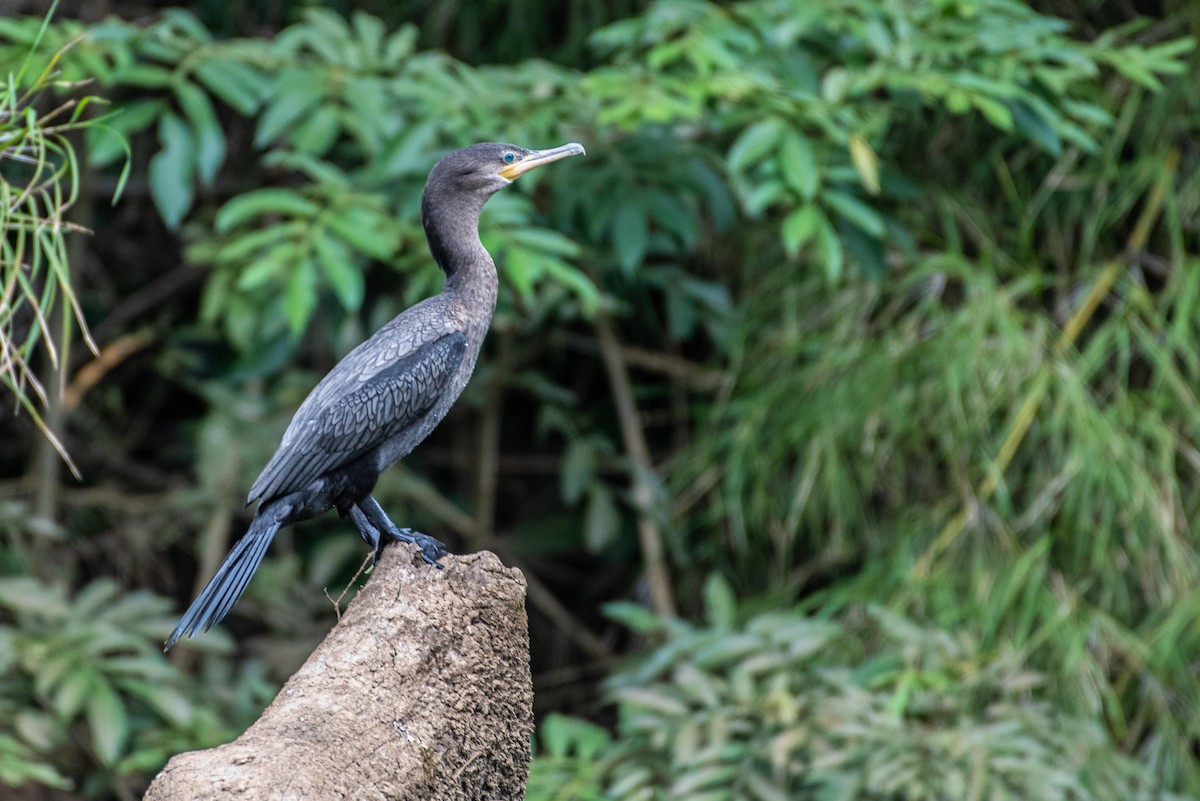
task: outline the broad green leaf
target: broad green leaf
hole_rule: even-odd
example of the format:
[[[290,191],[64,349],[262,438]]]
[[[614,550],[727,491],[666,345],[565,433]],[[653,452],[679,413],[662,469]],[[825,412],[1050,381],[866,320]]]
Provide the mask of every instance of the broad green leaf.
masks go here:
[[[786,127],[782,120],[772,117],[755,124],[744,130],[730,149],[726,160],[729,170],[736,172],[744,171],[748,166],[764,159],[766,155],[776,149]]]
[[[632,203],[626,203],[619,208],[613,219],[611,233],[613,245],[619,265],[624,272],[631,273],[643,262],[649,242],[648,226],[644,210],[639,206]]]
[[[175,95],[191,127],[197,149],[195,157],[197,174],[201,183],[207,185],[211,183],[225,157],[225,137],[210,101],[203,91],[194,84],[178,81],[174,83]]]
[[[721,693],[718,688],[718,681],[714,679],[713,675],[700,670],[693,664],[689,662],[681,662],[676,668],[672,677],[673,683],[690,696],[692,700],[704,707],[716,708],[721,705]]]
[[[335,142],[342,128],[341,123],[342,111],[332,106],[322,105],[315,109],[310,115],[294,128],[289,137],[289,141],[301,152],[317,156],[324,156]]]
[[[821,200],[830,210],[878,239],[883,236],[886,228],[883,218],[876,210],[856,197],[848,193],[837,190],[827,189],[821,194]]]
[[[124,748],[128,733],[129,723],[124,706],[114,689],[105,682],[94,683],[86,704],[86,717],[95,754],[102,764],[111,765],[118,759]]]
[[[762,638],[742,633],[731,633],[714,639],[697,649],[693,656],[695,664],[703,668],[714,669],[736,662],[759,652],[763,646]]]
[[[364,52],[371,60],[376,61],[382,57],[384,39],[386,32],[386,28],[383,22],[377,17],[357,9],[352,15],[351,20],[355,33],[355,37]]]
[[[59,586],[46,584],[29,577],[0,578],[0,607],[20,615],[34,616],[49,620],[60,619],[68,614],[69,608],[63,592]]]
[[[631,706],[639,707],[672,716],[685,716],[688,711],[688,705],[677,696],[662,689],[657,689],[637,687],[627,687],[617,690],[614,694],[621,703]]]
[[[168,86],[172,80],[172,72],[164,68],[143,63],[133,62],[117,69],[112,74],[111,79],[114,83],[127,85],[145,89],[159,89]]]
[[[212,35],[204,25],[190,12],[181,8],[169,8],[162,12],[162,17],[197,43],[206,44],[212,42]]]
[[[745,782],[753,801],[791,801],[792,795],[786,792],[764,775],[750,769],[742,777]]]
[[[779,154],[781,171],[785,181],[805,200],[813,200],[820,185],[820,173],[812,147],[807,137],[797,131],[791,130],[783,138]]]
[[[574,756],[584,760],[596,759],[608,748],[613,739],[604,728],[588,721],[552,712],[539,726],[537,732],[537,740],[543,755],[563,757]]]
[[[428,154],[433,146],[438,133],[438,126],[436,120],[424,120],[404,129],[401,133],[389,141],[377,159],[377,168],[382,176],[423,175],[428,172]]]
[[[248,266],[239,273],[236,285],[240,290],[251,291],[270,283],[282,284],[285,277],[299,255],[296,243],[288,242],[264,252]]]
[[[9,724],[15,723],[14,729],[23,741],[43,751],[53,751],[57,738],[57,730],[65,727],[71,720],[60,718],[57,722],[47,714],[35,708],[29,708],[18,711],[14,720],[5,721]]]
[[[389,67],[397,67],[402,64],[403,60],[414,51],[418,36],[418,32],[415,26],[411,24],[405,24],[389,37],[385,46],[384,61]]]
[[[308,68],[293,68],[285,71],[273,82],[268,92],[267,108],[260,117],[254,142],[258,147],[266,146],[278,138],[291,126],[325,99],[325,87],[324,74],[319,70]]]
[[[736,622],[737,609],[736,601],[732,588],[726,579],[718,573],[714,572],[709,575],[704,584],[704,595],[706,616],[708,621],[714,628],[727,630],[732,628]]]
[[[194,195],[195,151],[194,143],[189,127],[175,113],[167,112],[160,118],[159,135],[161,149],[151,160],[149,167],[149,183],[153,200],[166,226],[173,230],[177,227],[192,204]]]
[[[95,674],[89,669],[81,669],[69,674],[59,686],[53,701],[53,709],[56,716],[63,721],[70,721],[79,713],[90,690],[92,682],[96,680]]]
[[[1012,114],[1016,130],[1028,138],[1048,153],[1054,156],[1060,156],[1062,148],[1061,140],[1050,123],[1033,109],[1031,105],[1022,100],[1013,100],[1008,104]]]
[[[341,239],[330,235],[324,228],[313,233],[312,245],[326,277],[343,307],[349,311],[356,311],[361,305],[364,293],[364,282],[362,272],[355,264],[348,249]]]
[[[147,703],[165,720],[174,726],[181,727],[189,726],[195,716],[196,710],[190,700],[180,691],[168,686],[162,686],[145,682],[130,683],[129,690]]]
[[[559,259],[551,257],[544,257],[541,262],[544,273],[573,292],[581,304],[583,314],[589,317],[595,314],[599,308],[601,299],[599,290],[590,277],[577,268]]]
[[[634,631],[641,633],[646,633],[663,630],[664,626],[663,620],[651,611],[643,606],[630,602],[613,602],[604,605],[603,610],[606,617]]]
[[[263,166],[280,167],[295,171],[307,177],[315,184],[323,184],[332,189],[351,189],[351,182],[345,173],[335,164],[307,153],[295,151],[281,151],[277,150],[265,154],[263,158]]]
[[[742,770],[739,765],[730,764],[728,765],[718,765],[691,770],[685,773],[672,784],[670,791],[675,797],[692,799],[692,801],[716,801],[720,799],[731,798],[732,787],[724,788],[725,785],[732,785],[734,777]],[[721,793],[711,789],[718,785],[723,787]],[[698,792],[708,789],[711,795]]]
[[[294,337],[300,334],[307,325],[316,306],[317,296],[315,267],[310,259],[302,259],[291,272],[285,291],[284,306],[290,330]]]
[[[972,98],[972,103],[992,125],[1007,133],[1012,131],[1014,126],[1013,115],[1010,107],[1002,102],[987,96],[977,95]]]
[[[574,258],[580,255],[581,250],[578,244],[568,237],[556,231],[543,228],[524,227],[512,230],[509,234],[512,241],[532,250],[552,254],[566,258]]]
[[[346,206],[337,210],[329,219],[329,226],[350,245],[361,252],[378,260],[386,260],[392,257],[399,245],[399,235],[392,221],[371,210],[354,206]]]
[[[827,278],[831,283],[840,280],[844,271],[844,253],[836,232],[827,219],[821,218],[817,227],[817,239],[818,247]]]
[[[540,271],[535,256],[525,249],[518,247],[511,247],[504,250],[504,275],[507,281],[524,301],[529,301],[533,295],[534,285]]]
[[[344,118],[346,128],[355,134],[363,149],[373,157],[383,150],[385,141],[389,135],[398,132],[397,119],[389,107],[389,94],[386,81],[374,76],[356,76],[344,82],[339,97],[346,104],[349,112]]]
[[[817,206],[810,204],[794,209],[784,221],[781,228],[781,234],[785,252],[790,256],[795,257],[806,243],[811,240],[817,230],[818,224],[824,215]]]
[[[209,58],[201,60],[195,69],[196,76],[213,94],[243,115],[249,116],[257,112],[266,82],[262,76],[249,66],[239,61],[232,59]]]
[[[743,197],[743,204],[748,214],[755,217],[781,200],[788,194],[785,186],[780,180],[769,179],[749,189]]]
[[[233,198],[225,204],[217,214],[214,225],[217,232],[224,233],[252,219],[265,214],[275,214],[287,217],[315,218],[321,212],[321,207],[316,203],[295,190],[280,188],[266,188],[251,191]]]
[[[288,222],[275,224],[259,229],[247,229],[220,246],[215,258],[218,264],[238,264],[263,250],[272,249],[289,239],[299,239],[303,237],[308,227],[307,221],[293,220]]]

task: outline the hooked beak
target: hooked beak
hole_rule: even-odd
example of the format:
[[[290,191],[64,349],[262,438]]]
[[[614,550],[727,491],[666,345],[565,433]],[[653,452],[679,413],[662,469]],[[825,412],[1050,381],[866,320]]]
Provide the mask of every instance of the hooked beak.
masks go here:
[[[514,180],[521,175],[541,165],[572,156],[586,154],[583,146],[577,143],[569,143],[556,148],[532,151],[519,160],[502,168],[499,172],[500,176],[510,181]]]

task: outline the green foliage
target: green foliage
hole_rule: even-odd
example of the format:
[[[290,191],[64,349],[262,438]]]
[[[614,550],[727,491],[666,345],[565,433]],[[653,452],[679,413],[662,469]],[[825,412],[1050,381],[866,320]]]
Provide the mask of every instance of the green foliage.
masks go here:
[[[71,597],[61,587],[48,587],[28,578],[0,578],[0,783],[14,787],[29,781],[56,787],[102,787],[130,774],[143,774],[157,769],[182,745],[219,744],[233,733],[219,718],[233,707],[218,694],[202,693],[192,680],[165,659],[160,645],[175,623],[171,603],[147,593],[121,593],[113,580],[93,581]],[[238,681],[241,689],[261,699],[264,687],[249,674]]]
[[[116,114],[111,125],[127,137],[155,128],[160,148],[149,163],[148,180],[156,207],[167,227],[178,228],[212,185],[229,150],[218,107],[254,118],[254,145],[261,149],[255,176],[292,175],[283,186],[257,189],[255,180],[242,181],[243,192],[224,203],[214,220],[187,230],[192,258],[215,269],[203,302],[203,320],[221,324],[231,343],[245,351],[262,348],[286,332],[294,337],[306,329],[323,296],[332,295],[349,313],[357,312],[365,294],[363,273],[369,262],[392,262],[403,252],[399,267],[410,271],[426,260],[417,211],[424,175],[441,150],[477,138],[482,116],[493,130],[494,110],[517,97],[525,103],[532,85],[560,79],[549,64],[477,72],[437,54],[414,52],[415,30],[408,26],[388,34],[376,18],[358,12],[348,21],[326,10],[310,9],[303,20],[270,41],[217,42],[187,11],[173,10],[147,29],[109,19],[75,48],[66,72],[88,73],[115,91],[137,88],[144,95]],[[577,267],[579,247],[537,224],[531,206],[515,201],[487,218],[485,237],[508,266],[520,299],[531,302],[537,289],[557,300],[559,288],[575,295],[584,314],[594,313],[600,300],[595,286]],[[532,115],[495,133],[529,143],[561,137],[559,122],[548,116]],[[16,44],[27,39],[28,29],[16,21],[0,31]],[[92,161],[102,166],[116,154],[97,140]]]
[[[610,695],[618,710],[617,738],[571,719],[550,718],[541,726],[527,797],[531,801],[558,799],[686,799],[766,801],[817,799],[1042,799],[1166,799],[1150,770],[1119,751],[1095,721],[1063,715],[1047,690],[1046,676],[1031,669],[1019,652],[986,650],[966,631],[929,629],[880,608],[848,614],[842,622],[819,621],[790,610],[746,615],[730,604],[729,588],[710,580],[707,626],[657,620],[663,641],[620,670],[609,681]]]
[[[1054,683],[1054,697],[1071,715],[1099,714],[1121,743],[1171,772],[1175,788],[1195,792],[1200,780],[1191,748],[1200,726],[1195,710],[1200,688],[1194,668],[1198,560],[1189,522],[1199,506],[1188,455],[1197,436],[1195,328],[1200,321],[1195,296],[1194,227],[1178,209],[1194,204],[1195,176],[1174,174],[1171,137],[1160,120],[1178,116],[1179,97],[1152,99],[1129,88],[1110,99],[1119,126],[1092,156],[1074,148],[1055,160],[1028,148],[1009,158],[1007,143],[977,164],[926,170],[927,180],[947,187],[907,212],[912,224],[940,247],[905,261],[905,270],[883,282],[832,287],[815,277],[768,270],[749,279],[742,307],[747,321],[738,350],[737,392],[715,412],[677,488],[703,479],[717,484],[708,507],[687,525],[724,530],[732,558],[710,549],[711,563],[731,563],[742,587],[759,587],[764,572],[782,593],[797,592],[831,566],[854,573],[813,600],[834,608],[871,598],[948,629],[971,626],[985,648],[1017,647]],[[1110,260],[1152,234],[1167,270],[1154,274]],[[1071,175],[1067,186],[1053,190],[1041,175]],[[1045,164],[1036,177],[1009,164]]]
[[[174,518],[146,576],[189,575],[177,565],[233,537],[229,515],[318,372],[403,306],[439,287],[418,223],[418,195],[428,167],[444,150],[486,137],[539,146],[579,139],[589,156],[527,179],[489,204],[482,237],[502,268],[498,326],[461,412],[464,434],[425,466],[445,473],[421,485],[394,471],[378,488],[390,510],[476,537],[493,534],[582,621],[597,599],[637,593],[638,517],[662,530],[680,603],[702,599],[710,622],[702,628],[621,606],[624,623],[667,642],[621,670],[611,687],[621,716],[615,735],[557,716],[541,730],[530,798],[923,798],[927,797],[1140,798],[1165,790],[1200,793],[1196,612],[1196,413],[1200,180],[1194,163],[1196,66],[1171,24],[1123,23],[1082,10],[1076,27],[1008,0],[749,0],[735,4],[667,0],[591,34],[593,61],[575,68],[533,60],[483,67],[424,48],[417,30],[308,7],[276,36],[220,40],[183,9],[134,25],[113,18],[93,27],[55,63],[59,82],[95,78],[116,104],[108,125],[133,143],[149,200],[126,216],[164,224],[150,239],[208,269],[201,288],[138,318],[162,341],[161,357],[81,410],[89,437],[160,474]],[[322,538],[318,521],[293,542],[287,535],[238,608],[268,631],[246,647],[282,673],[316,630],[324,596],[357,561],[353,537]],[[167,720],[111,671],[99,671],[124,707],[128,733],[105,747],[139,754],[139,719],[182,749],[205,735]],[[0,64],[62,49],[84,26],[0,19]],[[0,727],[0,775],[53,783],[82,774]],[[590,319],[599,313],[619,328],[630,397],[607,390]],[[638,475],[615,408],[632,401],[657,475]],[[88,130],[88,161],[103,173],[122,157],[121,139]],[[84,503],[86,527],[157,519]],[[96,306],[119,302],[122,280],[153,282],[145,272],[97,280]],[[65,723],[107,773],[84,710]],[[569,650],[559,606],[546,649],[553,661]],[[788,612],[750,613],[798,600],[834,624]],[[54,709],[18,681],[17,709]],[[662,490],[645,506],[626,491],[630,478]],[[155,430],[162,443],[126,445],[126,428]],[[91,715],[120,733],[115,703]],[[183,404],[142,398],[169,383]],[[108,475],[108,453],[91,466]]]
[[[525,797],[531,801],[600,801],[605,797],[601,789],[604,773],[602,761],[612,749],[612,739],[604,729],[586,721],[552,713],[541,723],[534,744],[534,758],[532,762]]]
[[[592,71],[584,82],[602,103],[597,120],[629,128],[652,124],[700,124],[710,132],[732,136],[725,163],[748,215],[777,214],[783,249],[792,259],[811,246],[830,280],[840,278],[847,252],[867,276],[884,276],[884,244],[907,248],[912,237],[889,212],[914,196],[890,142],[898,125],[914,119],[941,125],[960,115],[977,114],[1001,134],[1028,141],[1057,156],[1065,145],[1097,151],[1096,134],[1113,120],[1095,91],[1101,63],[1153,88],[1160,85],[1155,75],[1182,73],[1180,57],[1194,46],[1189,38],[1149,47],[1121,43],[1133,30],[1114,30],[1090,45],[1067,35],[1067,22],[1039,14],[1024,3],[999,0],[971,4],[832,0],[800,4],[783,0],[761,0],[727,7],[697,0],[656,3],[645,15],[613,24],[594,35],[596,44],[612,55],[613,65]]]
[[[9,71],[0,75],[0,321],[0,383],[12,394],[64,457],[68,458],[58,438],[43,423],[39,407],[47,404],[47,392],[30,362],[40,347],[61,376],[67,367],[61,352],[69,346],[73,321],[87,341],[92,344],[74,289],[67,254],[67,234],[81,231],[65,217],[79,195],[79,167],[71,136],[84,131],[107,131],[90,109],[104,101],[90,95],[72,97],[57,103],[52,96],[74,88],[61,78],[57,65],[66,52],[66,43],[54,51],[44,66],[39,63],[47,49],[43,40],[53,14],[54,5],[44,19],[27,21],[28,34],[10,50]],[[126,173],[122,170],[117,196]],[[116,146],[129,152],[122,140]]]

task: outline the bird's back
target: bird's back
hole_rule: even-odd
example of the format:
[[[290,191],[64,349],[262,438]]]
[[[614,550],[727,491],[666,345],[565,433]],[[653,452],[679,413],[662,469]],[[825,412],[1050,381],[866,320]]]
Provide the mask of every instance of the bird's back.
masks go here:
[[[279,447],[250,490],[248,501],[267,501],[302,488],[315,479],[379,448],[387,451],[379,471],[407,453],[433,429],[465,386],[479,351],[478,343],[472,348],[466,340],[469,326],[453,297],[444,292],[411,306],[342,358],[305,398],[286,430]]]

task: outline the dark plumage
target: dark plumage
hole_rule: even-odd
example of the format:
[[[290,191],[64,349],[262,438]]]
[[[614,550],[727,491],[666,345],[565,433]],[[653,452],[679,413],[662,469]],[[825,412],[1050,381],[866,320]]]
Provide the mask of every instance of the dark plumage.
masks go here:
[[[417,544],[425,561],[434,564],[446,552],[442,543],[422,533],[396,527],[371,495],[379,475],[423,440],[444,417],[469,380],[493,313],[497,291],[497,269],[478,237],[478,215],[489,197],[535,166],[585,152],[578,143],[538,152],[506,144],[484,143],[453,152],[437,163],[430,174],[422,197],[422,221],[432,255],[446,275],[444,291],[405,310],[342,359],[312,390],[294,415],[277,450],[251,488],[247,503],[260,502],[251,526],[186,612],[165,645],[168,650],[181,636],[203,632],[222,619],[240,597],[278,529],[333,508],[350,517],[377,555],[391,539]]]

